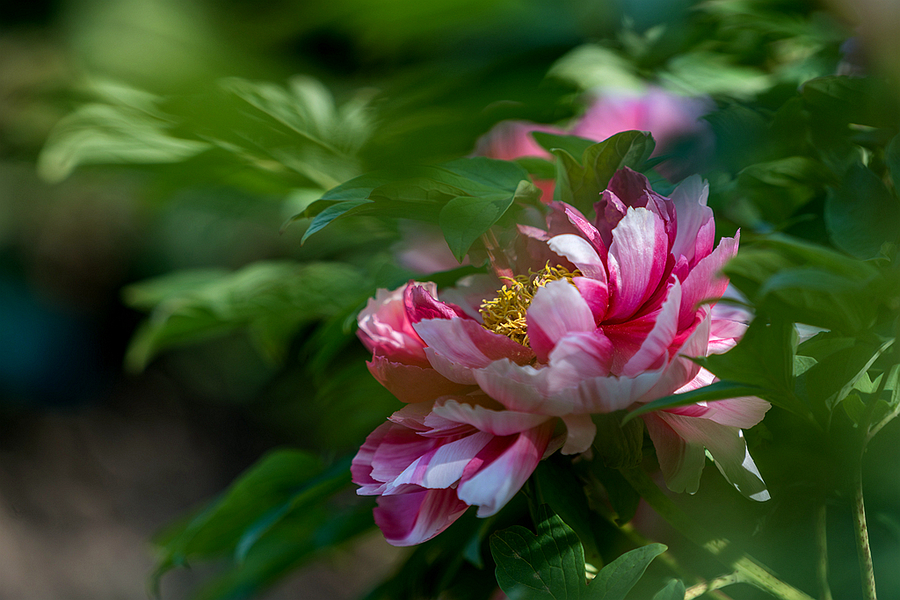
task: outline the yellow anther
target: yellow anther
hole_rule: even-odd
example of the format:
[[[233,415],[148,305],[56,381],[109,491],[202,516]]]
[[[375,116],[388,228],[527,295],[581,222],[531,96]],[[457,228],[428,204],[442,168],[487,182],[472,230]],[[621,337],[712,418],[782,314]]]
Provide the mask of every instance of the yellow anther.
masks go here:
[[[548,264],[538,272],[529,272],[529,275],[520,275],[513,278],[504,278],[508,283],[502,286],[494,299],[484,301],[481,305],[480,312],[483,319],[483,325],[486,329],[505,336],[523,345],[528,346],[526,312],[537,290],[552,281],[565,279],[571,283],[573,278],[582,274],[578,271],[571,272],[560,266],[552,267]]]

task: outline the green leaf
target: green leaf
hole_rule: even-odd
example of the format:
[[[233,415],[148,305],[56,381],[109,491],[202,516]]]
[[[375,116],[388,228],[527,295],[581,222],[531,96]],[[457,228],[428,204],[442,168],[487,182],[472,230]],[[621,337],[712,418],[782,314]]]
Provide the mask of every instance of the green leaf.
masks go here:
[[[546,150],[551,153],[557,149],[563,150],[575,157],[583,156],[584,152],[590,147],[598,143],[597,141],[584,138],[578,136],[553,134],[545,132],[536,131],[531,133],[532,137]]]
[[[643,405],[627,414],[623,420],[624,423],[642,414],[658,410],[690,405],[700,402],[709,402],[746,396],[756,396],[766,392],[764,388],[731,381],[722,380],[700,388],[679,394],[675,394],[664,397]]]
[[[825,222],[832,240],[839,248],[860,259],[870,259],[879,255],[882,245],[886,242],[897,242],[900,238],[900,201],[888,191],[880,179],[870,170],[859,163],[849,169],[841,186],[827,197],[825,207]]]
[[[350,200],[331,205],[326,208],[317,214],[304,233],[301,239],[301,244],[305,242],[311,235],[319,231],[338,218],[344,216],[358,208],[373,202],[367,199],[361,200]],[[288,223],[302,217],[302,213],[294,217]],[[285,226],[281,226],[283,231]]]
[[[900,189],[900,135],[896,135],[887,146],[885,152],[885,159],[890,172],[893,185],[895,191]]]
[[[490,539],[491,552],[496,564],[496,576],[499,586],[511,600],[579,600],[585,587],[584,557],[582,547],[576,535],[558,516],[554,515],[544,506],[539,511],[540,518],[536,534],[521,526],[514,526],[495,533]]]
[[[55,126],[38,158],[37,168],[40,176],[52,183],[62,181],[81,165],[136,163],[147,164],[174,163],[184,161],[213,147],[209,143],[175,137],[169,131],[173,126],[173,122],[159,113],[124,105],[114,105],[91,103],[82,106],[64,118]]]
[[[793,395],[792,377],[796,344],[796,334],[793,323],[779,319],[768,322],[762,315],[758,315],[751,324],[740,343],[725,354],[709,356],[699,361],[718,377],[723,380],[746,385],[751,388],[762,388],[758,395],[789,410],[798,411],[803,414]]]
[[[552,151],[557,158],[557,182],[554,199],[569,202],[587,215],[616,171],[626,166],[638,170],[654,150],[655,143],[649,134],[637,131],[626,131],[617,134],[597,144],[592,145],[583,150],[580,164],[567,150],[558,148]]]
[[[439,219],[439,224],[446,240],[454,256],[461,262],[474,241],[488,230],[503,215],[513,202],[513,195],[501,195],[482,197],[463,196],[454,198],[447,203],[441,211]]]
[[[123,292],[125,302],[146,310],[152,306],[150,318],[142,324],[133,337],[126,356],[126,366],[133,371],[140,371],[159,351],[204,340],[243,328],[253,335],[262,352],[272,360],[277,361],[302,322],[333,316],[359,303],[369,292],[369,277],[358,268],[342,263],[308,263],[302,265],[288,261],[264,262],[253,263],[236,272],[214,276],[208,271],[178,273],[142,282],[126,288]]]
[[[621,412],[591,416],[598,430],[592,447],[605,466],[612,468],[619,468],[639,465],[643,458],[642,450],[644,433],[643,422],[623,419]]]
[[[599,558],[599,549],[591,522],[592,514],[585,493],[584,486],[573,470],[566,465],[560,465],[559,461],[552,457],[540,462],[534,474],[534,480],[541,504],[546,504],[574,530],[584,546],[590,563],[593,557]]]
[[[268,520],[268,528],[275,522],[270,515],[272,510],[292,501],[294,510],[307,503],[318,500],[344,486],[347,481],[346,465],[326,481],[314,479],[324,472],[323,464],[311,454],[295,450],[277,450],[269,453],[235,481],[220,499],[213,502],[191,520],[164,533],[157,541],[161,548],[158,574],[196,558],[218,556],[235,550],[248,533]],[[310,494],[310,482],[313,487],[320,485],[315,494]]]
[[[587,590],[587,594],[582,596],[585,600],[624,600],[627,594],[641,578],[649,565],[655,558],[667,550],[666,545],[655,543],[627,552],[603,568],[590,583]]]
[[[679,580],[670,580],[667,585],[654,595],[653,600],[685,600],[685,588],[683,583]]]

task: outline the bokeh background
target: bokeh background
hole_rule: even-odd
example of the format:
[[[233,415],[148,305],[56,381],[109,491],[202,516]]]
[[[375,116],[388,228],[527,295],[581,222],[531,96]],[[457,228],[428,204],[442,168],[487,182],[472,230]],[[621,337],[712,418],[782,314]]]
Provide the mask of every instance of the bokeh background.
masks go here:
[[[648,81],[688,95],[708,94],[716,103],[717,152],[702,169],[719,175],[712,199],[726,229],[789,227],[809,238],[824,237],[819,224],[794,217],[822,190],[795,172],[735,183],[743,166],[776,157],[770,115],[813,76],[873,70],[896,82],[900,9],[887,2],[623,0],[281,0],[263,4],[231,0],[47,0],[3,4],[0,15],[0,599],[145,598],[154,561],[151,539],[165,526],[219,493],[269,449],[287,446],[337,454],[349,452],[394,408],[394,400],[367,376],[364,350],[351,339],[326,348],[328,327],[347,330],[346,319],[378,283],[409,277],[390,252],[403,232],[384,222],[359,220],[340,225],[300,246],[304,223],[281,227],[326,189],[366,171],[414,161],[433,162],[468,155],[493,124],[509,118],[561,123],[583,111],[585,93],[598,87],[631,90]],[[246,319],[239,310],[190,332],[159,334],[145,315],[180,284],[141,283],[171,273],[184,273],[192,285],[263,261],[275,270],[285,262],[339,261],[357,270],[338,275],[362,280],[321,293],[342,296],[334,310],[310,309],[283,332]],[[268,598],[355,598],[392,570],[402,555],[373,533],[304,567],[269,592]],[[895,449],[887,442],[874,449],[875,507],[896,502]],[[163,598],[184,598],[216,567],[203,565],[165,576]],[[887,509],[873,534],[886,564],[897,557],[898,522]],[[312,109],[305,115],[279,113],[292,93]],[[789,507],[772,517],[789,534],[797,516]],[[896,96],[888,85],[879,95],[879,108],[896,109]],[[289,292],[285,305],[265,307],[281,317],[291,308]],[[191,310],[216,312],[214,292],[209,303]],[[854,561],[852,547],[834,551]]]

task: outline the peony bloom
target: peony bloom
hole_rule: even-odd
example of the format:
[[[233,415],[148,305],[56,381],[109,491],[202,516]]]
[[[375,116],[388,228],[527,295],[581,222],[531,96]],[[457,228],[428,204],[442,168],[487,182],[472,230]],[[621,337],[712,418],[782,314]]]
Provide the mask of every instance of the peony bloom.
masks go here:
[[[706,384],[710,376],[689,358],[727,350],[742,334],[746,323],[727,311],[714,311],[711,304],[725,293],[728,282],[719,272],[737,250],[737,238],[724,238],[715,246],[713,213],[706,205],[708,187],[697,177],[686,179],[668,199],[654,192],[644,176],[626,168],[616,173],[594,207],[597,216],[590,220],[568,204],[551,203],[546,229],[520,226],[520,244],[507,258],[514,269],[491,288],[473,286],[465,293],[439,298],[434,285],[413,283],[393,292],[381,291],[360,316],[360,336],[373,353],[370,371],[408,405],[369,436],[353,463],[353,478],[363,494],[380,495],[375,517],[391,544],[415,544],[441,532],[470,505],[479,506],[479,516],[491,515],[504,505],[531,474],[541,457],[560,448],[565,455],[583,452],[591,446],[596,430],[590,414],[613,412]],[[644,418],[670,487],[695,492],[707,448],[723,473],[741,492],[763,500],[764,487],[740,433],[760,420],[769,404],[757,399],[738,399],[705,406],[697,405],[648,415]]]
[[[524,121],[502,121],[478,141],[475,154],[506,160],[530,156],[550,158],[549,154],[529,134],[536,131],[560,134],[570,134],[600,142],[618,133],[631,130],[649,131],[657,144],[652,156],[668,156],[667,160],[657,167],[658,171],[672,181],[679,181],[699,167],[699,163],[711,156],[714,143],[712,128],[701,118],[716,107],[709,98],[688,97],[672,93],[655,86],[639,92],[613,91],[597,92],[585,114],[566,130]],[[535,182],[544,192],[544,202],[551,202],[555,182],[539,180]]]

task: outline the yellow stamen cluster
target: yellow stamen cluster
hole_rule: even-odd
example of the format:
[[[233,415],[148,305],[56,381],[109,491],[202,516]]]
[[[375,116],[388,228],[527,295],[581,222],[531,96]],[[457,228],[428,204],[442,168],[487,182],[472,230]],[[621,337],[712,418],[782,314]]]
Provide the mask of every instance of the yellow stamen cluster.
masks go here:
[[[553,281],[564,279],[572,283],[573,278],[582,274],[577,270],[571,272],[560,266],[552,267],[548,264],[540,271],[505,279],[508,283],[498,290],[496,298],[481,303],[480,313],[483,319],[483,325],[486,329],[505,336],[525,346],[529,346],[527,331],[526,312],[538,289]]]

